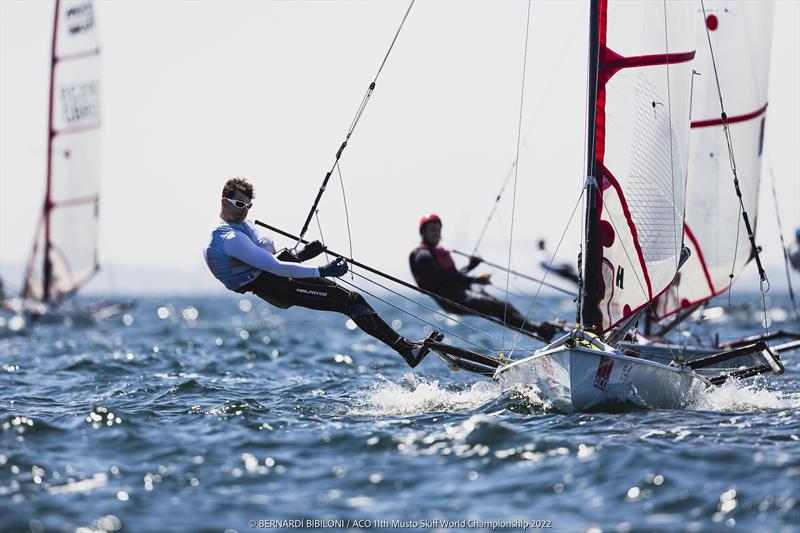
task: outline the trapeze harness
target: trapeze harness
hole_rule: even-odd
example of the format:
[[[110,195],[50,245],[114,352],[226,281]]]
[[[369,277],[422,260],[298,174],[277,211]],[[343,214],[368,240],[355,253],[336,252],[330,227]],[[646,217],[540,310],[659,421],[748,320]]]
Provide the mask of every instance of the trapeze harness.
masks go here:
[[[411,271],[418,286],[430,292],[454,300],[460,300],[464,298],[466,291],[475,280],[464,272],[457,270],[449,251],[441,246],[432,247],[422,242],[418,247],[411,252],[409,259]]]

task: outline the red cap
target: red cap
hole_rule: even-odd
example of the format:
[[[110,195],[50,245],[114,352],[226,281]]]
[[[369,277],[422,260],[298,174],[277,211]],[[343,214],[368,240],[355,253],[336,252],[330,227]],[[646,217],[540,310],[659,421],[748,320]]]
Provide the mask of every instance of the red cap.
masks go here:
[[[426,224],[433,222],[438,222],[441,226],[442,222],[438,215],[431,213],[421,218],[419,224],[419,230],[421,234]]]

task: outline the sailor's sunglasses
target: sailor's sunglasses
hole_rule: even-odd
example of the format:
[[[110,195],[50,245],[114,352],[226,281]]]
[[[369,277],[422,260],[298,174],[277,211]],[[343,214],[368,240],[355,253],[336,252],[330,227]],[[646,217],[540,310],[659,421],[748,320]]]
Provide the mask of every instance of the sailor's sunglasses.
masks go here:
[[[253,206],[252,202],[248,203],[243,202],[243,201],[231,199],[232,198],[223,197],[223,199],[227,201],[239,209],[249,209]]]

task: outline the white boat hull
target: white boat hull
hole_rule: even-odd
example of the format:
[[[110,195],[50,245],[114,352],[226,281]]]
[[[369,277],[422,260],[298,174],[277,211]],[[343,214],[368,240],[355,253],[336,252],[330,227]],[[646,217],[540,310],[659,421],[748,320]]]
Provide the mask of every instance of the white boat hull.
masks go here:
[[[628,406],[656,409],[670,409],[683,408],[708,387],[710,382],[690,369],[683,369],[625,355],[608,347],[604,350],[577,345],[567,346],[562,342],[560,346],[550,346],[529,357],[500,368],[493,378],[505,387],[532,386],[558,410],[588,411]]]

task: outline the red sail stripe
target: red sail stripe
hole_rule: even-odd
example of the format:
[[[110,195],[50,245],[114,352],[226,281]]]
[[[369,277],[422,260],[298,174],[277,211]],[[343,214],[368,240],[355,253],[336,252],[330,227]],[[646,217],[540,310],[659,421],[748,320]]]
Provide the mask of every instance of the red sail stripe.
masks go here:
[[[97,123],[85,125],[86,126],[78,126],[69,128],[55,129],[53,132],[54,135],[68,135],[70,134],[81,133],[101,128],[101,123],[97,122]]]
[[[99,56],[100,52],[99,47],[94,49],[90,50],[56,57],[55,61],[58,62],[76,60],[94,56]]]
[[[636,250],[645,279],[647,286],[648,296],[652,301],[652,286],[647,267],[644,258],[642,249],[639,242],[638,233],[621,187],[617,180],[605,166],[601,165],[600,167],[603,175],[616,190],[629,229],[633,238],[634,246]]]
[[[688,226],[684,225],[686,235],[691,239],[695,246],[708,283],[711,289],[711,294],[697,299],[693,301],[679,302],[677,307],[673,310],[669,312],[659,316],[659,319],[663,319],[676,313],[683,309],[687,308],[696,304],[702,303],[725,292],[731,285],[732,281],[727,284],[719,290],[715,289],[709,275],[704,258],[696,241]]]
[[[726,122],[729,124],[747,121],[754,119],[765,113],[768,105],[767,103],[764,106],[757,110],[750,113],[728,117]],[[698,128],[723,125],[722,117],[717,119],[710,119],[694,121],[691,124],[691,128]]]
[[[92,196],[81,197],[58,201],[51,202],[51,208],[71,207],[73,206],[85,204],[94,203],[99,201],[99,195],[90,195]]]
[[[604,85],[610,78],[620,70],[627,68],[635,68],[683,63],[690,61],[695,57],[696,51],[677,53],[657,54],[625,57],[618,54],[605,45],[601,43],[600,58],[600,64],[601,80]]]
[[[716,292],[712,280],[708,271],[707,264],[704,257],[702,250],[699,244],[688,225],[684,222],[684,231],[686,235],[690,239],[694,246],[700,262],[707,282],[711,291],[712,295]],[[680,302],[677,303],[681,306]]]

